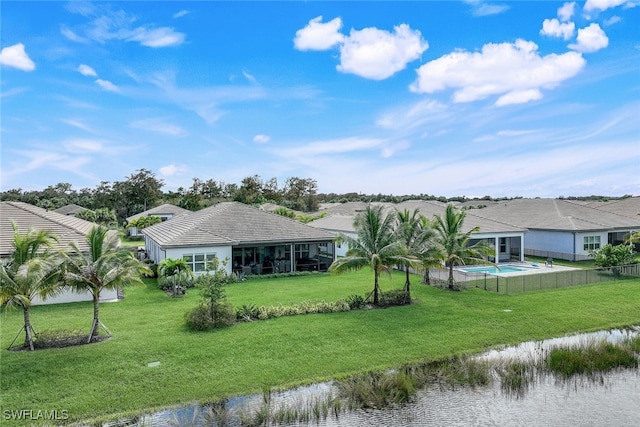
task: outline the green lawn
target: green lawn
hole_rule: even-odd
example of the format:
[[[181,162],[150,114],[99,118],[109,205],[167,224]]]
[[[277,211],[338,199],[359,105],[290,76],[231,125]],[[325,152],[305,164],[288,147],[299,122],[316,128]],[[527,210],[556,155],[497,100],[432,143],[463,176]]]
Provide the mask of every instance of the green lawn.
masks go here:
[[[115,335],[108,341],[79,347],[28,352],[12,352],[5,350],[21,326],[22,312],[1,312],[0,349],[0,411],[26,409],[67,411],[72,420],[103,419],[197,400],[210,401],[229,396],[260,392],[263,386],[286,387],[351,375],[359,372],[439,359],[456,354],[478,352],[489,347],[580,332],[640,324],[640,279],[508,296],[473,289],[462,292],[451,292],[419,285],[419,276],[413,276],[413,295],[420,301],[410,306],[329,314],[298,316],[241,324],[227,329],[203,333],[190,332],[184,328],[183,314],[199,302],[198,292],[192,289],[185,298],[172,299],[150,284],[145,287],[128,288],[123,302],[101,304],[101,318]],[[251,281],[229,286],[227,292],[235,308],[244,304],[269,305],[297,303],[314,299],[332,301],[354,293],[365,294],[372,288],[372,272],[364,271],[340,276],[323,275]],[[33,307],[31,320],[36,329],[89,329],[93,309],[89,302]],[[390,278],[384,275],[380,280],[383,291],[401,287],[405,277],[397,272]],[[147,363],[160,361],[159,367],[148,367]],[[0,416],[0,424],[11,424]]]

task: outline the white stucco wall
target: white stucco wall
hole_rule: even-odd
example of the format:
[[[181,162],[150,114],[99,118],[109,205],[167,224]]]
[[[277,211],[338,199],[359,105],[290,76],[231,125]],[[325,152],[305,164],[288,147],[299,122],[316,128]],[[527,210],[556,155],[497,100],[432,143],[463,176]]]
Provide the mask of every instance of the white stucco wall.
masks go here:
[[[45,305],[74,302],[92,301],[92,297],[90,293],[86,292],[75,292],[72,290],[66,290],[62,293],[54,298],[50,298],[43,300],[39,297],[34,298],[32,305]],[[100,297],[100,302],[112,301],[116,301],[118,297],[117,290],[102,290]]]
[[[344,257],[349,249],[348,244],[343,242],[340,246],[340,248],[336,243],[335,246],[336,258]],[[342,233],[340,234],[350,237],[354,239],[357,239],[357,233],[340,232]]]
[[[589,236],[600,236],[600,248],[608,243],[608,231],[594,231],[592,232],[581,232],[575,234],[575,240],[576,254],[584,256],[589,256],[589,251],[584,251],[584,237]]]
[[[215,253],[217,258],[221,261],[228,260],[227,265],[224,267],[228,274],[232,274],[232,246],[210,246],[208,247],[196,247],[174,248],[167,249],[164,254],[163,258],[156,261],[158,263],[163,259],[167,258],[178,259],[182,259],[185,254],[194,254]]]

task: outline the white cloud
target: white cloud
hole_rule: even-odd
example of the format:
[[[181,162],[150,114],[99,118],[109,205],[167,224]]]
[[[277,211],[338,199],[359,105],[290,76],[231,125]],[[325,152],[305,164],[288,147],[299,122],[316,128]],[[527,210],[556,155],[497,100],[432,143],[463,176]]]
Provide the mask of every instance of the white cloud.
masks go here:
[[[36,69],[35,64],[28,55],[25,50],[24,44],[19,43],[17,44],[3,48],[0,52],[0,64],[10,67],[19,69],[23,71],[32,71]]]
[[[254,136],[253,141],[257,143],[262,144],[268,143],[271,139],[271,137],[267,135],[263,134],[259,134]]]
[[[188,132],[179,126],[170,123],[164,118],[151,118],[147,119],[136,120],[130,123],[130,127],[143,130],[159,133],[171,136],[175,136],[180,137],[188,135]]]
[[[560,21],[564,22],[568,21],[573,17],[576,3],[574,2],[569,2],[565,3],[558,9],[557,14]]]
[[[278,148],[275,152],[285,158],[297,159],[299,161],[302,159],[313,159],[314,162],[316,156],[321,156],[337,154],[346,154],[359,151],[366,151],[374,149],[379,149],[383,148],[386,141],[382,139],[370,138],[352,137],[350,138],[344,138],[340,139],[316,141],[294,147]]]
[[[80,64],[77,70],[82,74],[82,75],[87,76],[97,77],[98,76],[95,70],[91,67],[87,65],[83,64]]]
[[[619,16],[615,15],[610,18],[604,21],[603,24],[606,26],[610,26],[615,24],[621,21],[621,19]]]
[[[104,148],[104,144],[102,142],[93,140],[85,139],[71,139],[63,143],[64,148],[69,152],[74,153],[93,153],[102,152]]]
[[[177,32],[168,27],[163,27],[155,29],[150,29],[142,27],[139,27],[132,31],[133,34],[125,38],[128,41],[138,41],[141,45],[154,48],[162,47],[175,46],[182,44],[184,42],[185,36],[183,33]]]
[[[488,44],[484,45],[481,52],[458,51],[445,55],[422,66],[417,70],[418,78],[409,88],[415,93],[432,93],[450,88],[455,89],[453,96],[454,102],[469,102],[483,99],[495,95],[500,96],[495,105],[504,105],[527,102],[542,97],[540,89],[551,89],[557,87],[561,82],[574,76],[585,66],[586,62],[580,53],[574,52],[541,56],[535,43],[519,39],[514,43]]]
[[[341,43],[345,36],[339,32],[342,26],[342,20],[338,17],[326,23],[322,23],[322,15],[310,20],[307,26],[297,31],[294,40],[294,47],[298,50],[326,50],[337,44]]]
[[[539,34],[554,37],[561,37],[565,40],[570,39],[574,34],[575,28],[575,24],[572,22],[564,23],[560,23],[559,20],[554,18],[555,19],[544,19],[542,28]]]
[[[119,92],[119,89],[116,85],[111,82],[107,80],[100,79],[96,79],[95,82],[103,89],[107,91],[114,92]]]
[[[70,40],[85,43],[91,40],[102,43],[112,40],[133,41],[138,42],[144,46],[156,48],[180,45],[185,41],[185,34],[176,31],[170,27],[156,27],[152,25],[144,25],[134,26],[133,24],[139,20],[134,16],[122,10],[114,10],[108,5],[97,4],[86,7],[68,6],[68,10],[94,20],[82,25],[78,25],[73,29],[66,27],[61,28],[62,34]]]
[[[169,164],[171,165],[164,166],[160,168],[159,169],[160,174],[167,177],[170,176],[174,176],[183,174],[186,170],[186,167],[181,165]]]
[[[627,2],[627,0],[587,0],[583,8],[587,12],[597,10],[602,11],[619,6]]]
[[[82,122],[78,120],[70,119],[61,119],[61,122],[65,123],[71,126],[85,131],[91,133],[95,133],[95,131],[89,126]]]
[[[247,80],[253,84],[258,84],[258,83],[255,77],[249,73],[247,71],[243,70],[243,75]]]
[[[87,43],[89,40],[85,38],[80,36],[70,29],[64,26],[61,27],[61,32],[63,36],[72,41],[80,43]]]
[[[608,46],[608,38],[605,33],[597,23],[592,23],[587,27],[578,30],[577,43],[571,44],[570,43],[569,48],[580,52],[586,53],[595,52]]]
[[[444,104],[434,100],[427,99],[408,105],[402,105],[384,113],[376,119],[376,125],[384,129],[399,130],[410,130],[414,128],[422,126],[427,123],[436,123],[441,124],[447,121],[451,117],[451,113]]]
[[[420,31],[411,29],[408,25],[402,24],[394,27],[393,33],[375,28],[366,28],[362,30],[351,30],[349,37],[345,38],[344,42],[341,48],[341,63],[336,67],[340,72],[355,74],[362,77],[377,80],[385,79],[405,68],[408,63],[418,59],[423,52],[428,48],[428,43],[422,39]]]
[[[428,43],[422,39],[420,31],[413,30],[406,24],[395,26],[393,33],[373,27],[358,30],[352,29],[347,37],[338,31],[342,28],[342,20],[338,17],[326,23],[322,23],[322,15],[309,21],[307,26],[297,31],[294,40],[294,47],[299,50],[327,50],[336,45],[340,45],[340,64],[336,67],[338,71],[357,75],[368,79],[379,80],[385,79],[405,68],[408,63],[418,59],[423,52],[428,48]]]
[[[484,16],[488,16],[503,13],[509,10],[510,6],[506,5],[503,5],[487,3],[481,0],[466,0],[464,1],[472,7],[472,14],[479,17]]]
[[[190,13],[188,10],[181,10],[173,15],[173,18],[179,18],[184,16]]]

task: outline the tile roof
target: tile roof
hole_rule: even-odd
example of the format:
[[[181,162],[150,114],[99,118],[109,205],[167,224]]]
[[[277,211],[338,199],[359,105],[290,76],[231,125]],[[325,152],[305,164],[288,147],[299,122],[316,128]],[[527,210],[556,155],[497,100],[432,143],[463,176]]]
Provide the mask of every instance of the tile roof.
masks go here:
[[[476,226],[480,228],[480,233],[497,233],[522,232],[526,231],[525,229],[505,222],[485,218],[480,215],[476,214],[477,210],[467,210],[463,227],[464,232],[471,230]],[[404,211],[405,209],[412,212],[418,209],[421,214],[425,215],[428,219],[432,219],[434,215],[442,215],[445,211],[447,204],[437,201],[412,200],[394,204],[383,204],[386,213],[395,215],[396,211]],[[313,221],[309,225],[331,231],[346,232],[354,232],[353,223],[357,213],[354,212],[350,214],[330,214],[323,218]],[[342,212],[347,211],[347,209],[343,209]]]
[[[630,197],[628,198],[613,200],[606,202],[590,202],[585,205],[597,209],[630,217],[636,219],[640,219],[640,197]]]
[[[76,204],[68,204],[53,211],[64,215],[74,215],[80,211],[89,210],[89,209],[83,207]]]
[[[163,204],[145,211],[134,215],[127,218],[127,222],[132,220],[144,216],[158,216],[164,214],[170,214],[174,217],[186,213],[192,213],[188,210],[171,204]]]
[[[70,242],[77,242],[80,249],[88,249],[86,242],[86,235],[96,224],[81,219],[44,209],[26,203],[5,201],[0,203],[0,257],[10,256],[14,249],[12,245],[14,233],[11,222],[15,222],[18,227],[19,232],[23,233],[31,229],[48,231],[59,237],[60,241],[57,249],[67,249]]]
[[[238,202],[222,202],[199,211],[179,216],[171,220],[145,228],[141,232],[163,247],[204,246],[301,242],[324,240],[331,240],[336,236],[326,231],[317,229],[288,218],[252,207]]]
[[[583,204],[561,199],[516,199],[478,210],[476,214],[492,220],[508,222],[517,226],[531,229],[573,231],[609,230],[616,229],[624,230],[640,228],[640,217],[637,219],[616,213],[608,212],[601,208],[594,208]]]

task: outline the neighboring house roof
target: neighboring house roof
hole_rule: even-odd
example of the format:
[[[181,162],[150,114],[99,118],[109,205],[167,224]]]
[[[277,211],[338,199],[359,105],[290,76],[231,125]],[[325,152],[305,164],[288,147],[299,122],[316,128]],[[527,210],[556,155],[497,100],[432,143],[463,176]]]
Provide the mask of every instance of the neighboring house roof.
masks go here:
[[[140,217],[147,216],[155,216],[170,215],[173,217],[183,214],[193,212],[186,209],[176,206],[172,204],[162,204],[162,205],[155,207],[127,218],[127,221],[131,221]]]
[[[222,202],[205,209],[176,217],[172,220],[145,228],[142,233],[150,238],[163,247],[210,246],[251,244],[305,242],[323,240],[331,240],[335,237],[332,233],[314,228],[291,219],[271,213],[237,202]]]
[[[489,219],[476,215],[474,211],[465,211],[466,213],[463,229],[464,233],[476,227],[480,228],[479,233],[519,233],[527,231],[523,228],[508,223]],[[402,212],[407,209],[410,212],[417,210],[427,218],[432,219],[434,215],[442,215],[445,211],[447,205],[438,201],[412,200],[403,202],[396,204],[383,204],[386,214],[396,215],[396,211]],[[351,215],[337,214],[327,216],[323,218],[312,221],[309,225],[326,230],[346,233],[355,232],[353,225],[357,213],[352,213]],[[363,209],[366,209],[366,202]]]
[[[356,215],[333,215],[320,218],[315,220],[308,223],[309,226],[316,228],[338,233],[354,233],[355,231],[353,225],[353,223]]]
[[[366,202],[346,202],[334,205],[320,211],[320,213],[325,213],[328,215],[354,215],[358,213],[366,210],[367,206],[377,206],[381,205],[386,206],[393,206],[391,203],[375,202],[370,203]]]
[[[508,221],[487,218],[481,215],[481,210],[465,210],[465,218],[462,229],[463,232],[467,232],[478,226],[479,232],[484,234],[489,233],[495,234],[504,233],[519,233],[527,231],[522,227],[518,226]],[[446,209],[447,204],[437,201],[413,200],[399,203],[395,205],[395,209],[401,212],[405,210],[412,212],[418,209],[420,213],[427,217],[430,221],[435,216],[440,216],[444,214]]]
[[[76,204],[69,204],[67,205],[62,207],[55,210],[53,211],[64,215],[66,215],[75,216],[77,213],[86,210],[90,210]]]
[[[477,199],[475,200],[468,200],[464,202],[454,202],[453,204],[458,208],[472,208],[470,209],[478,208],[482,208],[495,205],[499,203],[498,201],[490,200]]]
[[[86,242],[86,236],[96,224],[81,219],[40,208],[23,202],[6,202],[0,202],[0,257],[8,257],[14,250],[12,245],[14,234],[12,222],[16,224],[20,233],[25,233],[31,229],[49,231],[58,237],[60,241],[56,248],[61,249],[67,249],[70,242],[76,242],[80,249],[88,249]]]
[[[640,197],[631,197],[622,199],[613,200],[606,202],[593,202],[587,203],[587,206],[597,209],[621,215],[640,220]]]
[[[640,218],[636,219],[607,211],[590,207],[580,203],[559,199],[518,199],[506,202],[474,212],[475,215],[480,215],[489,219],[507,222],[522,227],[533,229],[563,231],[626,230],[640,228]]]

